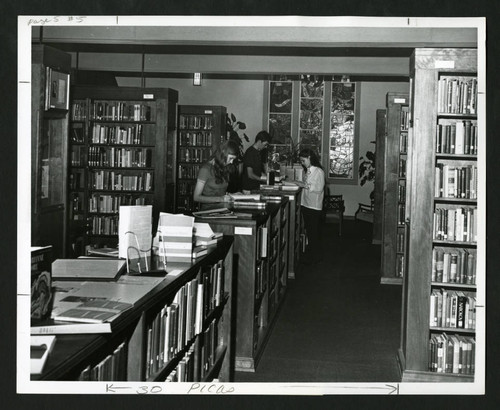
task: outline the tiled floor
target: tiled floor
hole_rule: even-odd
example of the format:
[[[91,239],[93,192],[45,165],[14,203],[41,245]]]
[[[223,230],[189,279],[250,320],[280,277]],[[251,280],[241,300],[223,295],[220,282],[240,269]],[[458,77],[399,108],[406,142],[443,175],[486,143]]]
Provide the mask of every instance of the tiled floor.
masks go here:
[[[286,296],[265,349],[255,373],[235,372],[235,382],[392,382],[400,380],[395,356],[399,345],[400,326],[401,286],[380,285],[379,271],[380,261],[380,246],[373,245],[357,229],[353,221],[346,221],[342,238],[337,237],[336,225],[326,225],[324,229],[324,259],[322,263],[313,267],[301,266],[296,278],[290,281]]]

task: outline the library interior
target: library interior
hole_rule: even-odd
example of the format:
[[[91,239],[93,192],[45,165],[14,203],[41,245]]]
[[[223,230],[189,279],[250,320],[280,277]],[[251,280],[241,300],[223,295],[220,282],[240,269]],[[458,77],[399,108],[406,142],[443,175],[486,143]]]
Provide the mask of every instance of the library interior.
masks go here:
[[[31,27],[31,256],[30,381],[95,381],[257,383],[413,382],[474,383],[484,370],[484,238],[477,221],[484,220],[485,176],[478,163],[484,152],[484,81],[477,27],[420,27],[260,26],[202,25],[155,26],[45,25]]]

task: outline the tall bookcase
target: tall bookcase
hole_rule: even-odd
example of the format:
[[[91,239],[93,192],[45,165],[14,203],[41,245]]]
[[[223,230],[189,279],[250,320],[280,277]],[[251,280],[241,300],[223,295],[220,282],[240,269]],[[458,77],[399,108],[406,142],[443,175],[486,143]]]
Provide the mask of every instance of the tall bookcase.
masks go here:
[[[65,257],[65,241],[67,230],[66,220],[67,170],[65,164],[67,160],[69,91],[71,60],[70,55],[54,48],[41,45],[32,45],[32,78],[31,129],[32,133],[31,154],[31,162],[32,166],[31,179],[32,194],[31,201],[31,245],[52,245],[55,258]]]
[[[383,197],[383,228],[381,258],[381,283],[388,284],[401,284],[404,273],[405,247],[405,219],[406,197],[406,170],[408,139],[409,95],[405,93],[395,93],[389,92],[386,98],[386,139],[384,148]]]
[[[410,139],[407,175],[407,215],[409,219],[407,271],[403,279],[402,334],[399,355],[403,381],[426,381],[465,382],[474,380],[475,352],[476,290],[477,180],[477,49],[416,49],[410,60],[411,97],[410,102]],[[482,283],[482,273],[478,271],[477,275]]]
[[[374,190],[374,212],[373,233],[372,244],[382,244],[382,237],[384,218],[383,195],[384,197],[384,174],[386,134],[386,109],[378,109],[376,112],[376,139],[375,156],[376,160]]]
[[[74,87],[72,91],[72,103],[70,127],[69,168],[69,208],[70,244],[76,254],[83,254],[85,246],[117,246],[119,205],[153,205],[153,216],[157,216],[160,211],[173,211],[174,180],[173,176],[174,144],[176,128],[176,109],[178,92],[170,89],[98,87]]]
[[[207,161],[214,152],[226,138],[226,107],[220,106],[180,105],[178,111],[178,121],[179,127],[177,141],[175,166],[176,176],[175,208],[177,212],[188,212],[197,210],[193,200],[193,193],[199,169],[203,163]]]

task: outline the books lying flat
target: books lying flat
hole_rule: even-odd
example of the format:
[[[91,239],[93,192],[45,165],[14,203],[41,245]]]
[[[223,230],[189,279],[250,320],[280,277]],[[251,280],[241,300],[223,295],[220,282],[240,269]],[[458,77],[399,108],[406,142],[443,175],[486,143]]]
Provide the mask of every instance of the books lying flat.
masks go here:
[[[243,208],[260,209],[264,209],[266,206],[266,202],[260,201],[237,201],[233,203],[233,208],[238,209]]]
[[[159,236],[158,249],[160,257],[166,257],[168,261],[175,262],[190,262],[192,253],[193,243],[194,217],[181,214],[173,214],[160,212],[158,230]]]
[[[91,257],[92,256],[116,257],[116,259],[119,255],[119,250],[116,248],[93,248],[89,249],[88,253]]]
[[[301,188],[297,185],[295,184],[291,185],[285,184],[280,187],[280,189],[283,191],[297,191]]]
[[[260,194],[247,194],[233,193],[228,195],[235,201],[256,201],[260,200]]]
[[[80,322],[89,323],[98,323],[111,321],[121,314],[124,311],[132,307],[133,304],[109,300],[94,299],[96,300],[90,300],[74,308],[69,309],[54,316],[54,319],[60,321]]]
[[[49,336],[31,336],[30,341],[30,374],[41,374],[50,353],[54,345],[56,340],[56,336]]]
[[[237,218],[237,217],[233,212],[226,208],[219,208],[217,209],[212,209],[210,210],[193,212],[193,216],[206,219],[228,218]]]
[[[88,334],[111,333],[111,324],[107,322],[101,323],[62,322],[60,321],[49,320],[36,326],[31,326],[30,331],[30,335],[46,335],[69,334]]]
[[[207,246],[197,246],[193,248],[192,254],[192,258],[197,258],[207,254],[208,253],[208,249]]]
[[[52,278],[55,280],[61,279],[70,280],[80,280],[84,279],[91,280],[115,280],[126,268],[126,261],[122,259],[80,258],[82,259],[58,259],[52,263]]]

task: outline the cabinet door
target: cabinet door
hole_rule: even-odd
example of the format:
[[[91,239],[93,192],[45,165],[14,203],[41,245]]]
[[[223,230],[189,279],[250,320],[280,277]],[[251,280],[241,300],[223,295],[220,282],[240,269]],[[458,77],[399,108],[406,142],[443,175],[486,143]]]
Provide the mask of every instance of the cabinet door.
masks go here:
[[[33,238],[33,245],[53,245],[55,258],[64,256],[66,197],[67,141],[65,137],[67,133],[67,118],[44,118],[41,122],[41,127],[38,141],[37,160],[36,165],[35,202],[35,213],[38,214],[36,232]]]

